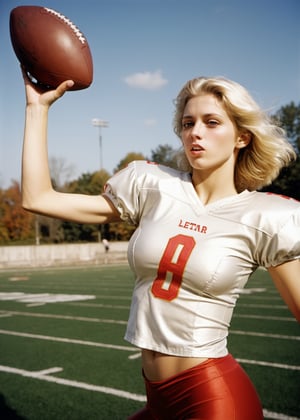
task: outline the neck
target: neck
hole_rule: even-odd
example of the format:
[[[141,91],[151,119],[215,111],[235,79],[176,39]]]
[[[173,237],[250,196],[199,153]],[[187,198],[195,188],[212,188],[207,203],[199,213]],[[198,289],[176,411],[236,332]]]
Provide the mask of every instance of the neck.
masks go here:
[[[214,172],[212,174],[208,174],[204,175],[203,173],[194,170],[192,174],[192,181],[196,192],[204,205],[208,204],[221,199],[229,196],[236,195],[237,191],[235,186],[233,177],[224,177],[224,173],[220,176]]]

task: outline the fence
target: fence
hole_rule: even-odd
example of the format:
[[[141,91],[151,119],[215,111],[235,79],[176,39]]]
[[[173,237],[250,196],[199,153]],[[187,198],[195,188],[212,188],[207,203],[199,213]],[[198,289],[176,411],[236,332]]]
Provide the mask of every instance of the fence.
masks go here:
[[[45,245],[13,246],[4,246],[0,247],[0,269],[6,268],[31,267],[48,267],[60,265],[76,265],[105,263],[122,262],[127,262],[127,242],[111,242],[109,245],[109,250],[107,253],[102,243],[65,244]]]

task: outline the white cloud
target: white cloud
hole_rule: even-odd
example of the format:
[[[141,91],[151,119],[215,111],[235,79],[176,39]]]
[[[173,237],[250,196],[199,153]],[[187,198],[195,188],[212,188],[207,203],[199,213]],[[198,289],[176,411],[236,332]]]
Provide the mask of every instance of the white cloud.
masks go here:
[[[168,80],[163,78],[162,74],[160,70],[158,70],[154,72],[148,72],[136,73],[128,76],[124,78],[124,80],[129,86],[139,88],[150,90],[154,90],[159,89],[163,86],[168,83]]]
[[[145,126],[153,126],[157,125],[157,120],[153,118],[149,118],[145,120],[144,121]]]

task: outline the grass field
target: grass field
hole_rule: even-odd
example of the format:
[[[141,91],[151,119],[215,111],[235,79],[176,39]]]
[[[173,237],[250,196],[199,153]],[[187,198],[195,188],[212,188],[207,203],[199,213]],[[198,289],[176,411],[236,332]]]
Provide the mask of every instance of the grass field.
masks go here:
[[[107,419],[124,419],[145,404],[144,388],[140,370],[140,352],[123,340],[133,285],[133,277],[127,266],[106,266],[100,267],[63,268],[36,270],[0,271],[0,403],[2,419],[52,420]],[[280,298],[266,272],[259,270],[249,283],[246,290],[241,296],[233,318],[229,340],[229,350],[240,362],[252,379],[262,399],[265,418],[282,419],[300,419],[300,328]]]

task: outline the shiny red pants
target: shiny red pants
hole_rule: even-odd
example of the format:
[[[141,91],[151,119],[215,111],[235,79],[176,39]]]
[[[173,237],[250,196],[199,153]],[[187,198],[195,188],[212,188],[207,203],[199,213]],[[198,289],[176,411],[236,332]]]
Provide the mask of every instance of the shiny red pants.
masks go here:
[[[193,419],[218,420],[263,420],[263,415],[260,400],[252,383],[246,373],[230,354],[222,358],[210,359],[190,369],[184,371],[163,381],[152,382],[145,379],[147,398],[147,404],[144,408],[128,418],[128,420],[189,420]]]

